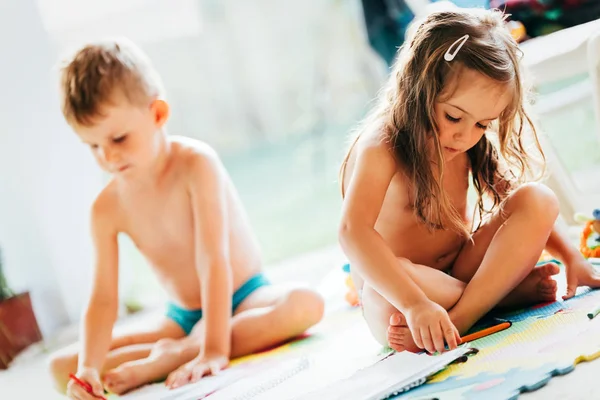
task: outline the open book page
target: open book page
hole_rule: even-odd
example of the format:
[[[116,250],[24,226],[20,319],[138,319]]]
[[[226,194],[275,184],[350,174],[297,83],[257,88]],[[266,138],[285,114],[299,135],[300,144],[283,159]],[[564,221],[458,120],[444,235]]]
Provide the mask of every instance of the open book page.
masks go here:
[[[375,400],[384,399],[393,394],[398,393],[423,384],[428,377],[438,372],[454,361],[473,351],[473,349],[463,346],[440,355],[431,356],[424,353],[416,354],[408,352],[395,353],[381,361],[355,372],[352,376],[334,383],[321,390],[311,392],[303,396],[296,397],[297,400],[322,399],[335,400],[348,400],[352,399],[361,400]]]
[[[285,361],[276,368],[243,379],[218,392],[208,399],[213,400],[291,400],[308,393],[326,387],[339,380],[348,377],[361,368],[374,364],[389,354],[380,354],[373,352],[367,355],[363,354],[357,355],[350,351],[346,351],[335,358],[314,356]]]
[[[163,383],[145,387],[125,396],[119,397],[125,400],[198,400],[208,397],[208,400],[234,399],[241,400],[264,400],[273,399],[282,400],[323,398],[328,399],[378,398],[380,391],[391,393],[399,390],[406,385],[422,383],[424,378],[438,371],[471,349],[462,348],[437,356],[417,355],[410,353],[382,353],[382,348],[371,336],[365,324],[365,329],[356,329],[340,332],[336,341],[324,341],[322,346],[293,358],[288,356],[268,358],[234,366],[223,371],[216,376],[205,377],[198,382],[173,390],[168,390]]]
[[[246,377],[251,376],[263,370],[273,366],[273,363],[263,362],[264,363],[242,365],[226,369],[222,371],[216,376],[208,376],[195,383],[186,385],[176,389],[168,389],[163,382],[146,386],[128,394],[119,397],[119,399],[126,400],[186,400],[190,399],[197,400],[203,399],[223,388],[233,384]]]
[[[271,368],[244,378],[210,396],[209,400],[255,400],[261,398],[272,390],[295,376],[304,372],[310,367],[310,362],[308,358],[304,357],[293,360],[288,360],[283,362],[275,368]]]

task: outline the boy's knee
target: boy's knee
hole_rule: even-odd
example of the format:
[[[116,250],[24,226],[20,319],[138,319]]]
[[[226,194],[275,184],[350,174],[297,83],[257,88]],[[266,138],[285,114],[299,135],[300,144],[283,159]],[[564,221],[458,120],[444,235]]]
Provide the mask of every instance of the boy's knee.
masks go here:
[[[177,341],[173,339],[169,338],[162,338],[155,342],[152,348],[152,355],[156,356],[161,355],[173,353],[177,350]]]
[[[514,198],[519,207],[525,207],[538,215],[538,218],[550,221],[554,223],[559,214],[559,202],[557,197],[553,191],[545,185],[540,183],[529,183],[519,187],[514,194]]]
[[[292,317],[300,324],[304,324],[308,327],[316,324],[322,319],[324,312],[324,301],[321,295],[314,291],[306,288],[295,288],[290,290],[282,300],[286,314],[286,317]]]
[[[76,373],[77,363],[77,356],[70,356],[62,354],[52,354],[48,361],[48,368],[52,378],[55,388],[62,393],[66,393],[66,389],[69,379],[69,373]]]
[[[186,337],[188,338],[180,339],[164,338],[157,341],[154,345],[151,352],[151,357],[155,359],[164,358],[179,358],[183,357],[187,360],[192,358],[200,352],[200,348],[197,340],[190,337]]]

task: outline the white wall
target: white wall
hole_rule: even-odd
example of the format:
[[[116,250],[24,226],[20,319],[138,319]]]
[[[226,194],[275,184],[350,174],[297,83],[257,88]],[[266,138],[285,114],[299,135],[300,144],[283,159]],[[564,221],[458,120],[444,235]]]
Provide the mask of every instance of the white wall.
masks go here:
[[[356,119],[379,86],[384,70],[369,48],[363,31],[360,2],[324,2],[317,0],[297,0],[289,4],[271,0],[257,0],[248,4],[234,0],[207,1],[187,0],[112,0],[105,2],[90,0],[0,0],[0,114],[2,130],[0,134],[0,248],[4,251],[8,279],[16,291],[31,290],[37,315],[44,333],[50,333],[59,326],[78,318],[89,287],[91,255],[88,227],[88,209],[103,180],[91,157],[62,120],[57,99],[55,65],[59,56],[58,50],[87,39],[113,35],[128,35],[148,52],[163,77],[174,112],[168,128],[174,133],[201,137],[222,151],[235,151],[253,147],[263,140],[281,140],[292,135],[321,130],[327,125],[343,125]],[[137,278],[130,267],[138,262],[132,245],[128,242],[122,258],[121,294],[127,294],[127,287]]]
[[[101,184],[101,174],[83,145],[79,143],[61,117],[57,94],[56,65],[57,57],[45,32],[34,0],[0,0],[0,118],[2,129],[0,136],[0,244],[4,257],[5,270],[9,283],[15,291],[30,290],[35,310],[43,335],[50,335],[60,326],[79,318],[89,287],[92,257],[88,221],[88,209]]]
[[[323,124],[346,125],[361,117],[365,106],[372,98],[387,75],[387,68],[369,47],[364,28],[362,8],[359,0],[337,2],[317,0],[250,0],[168,0],[38,0],[47,31],[58,46],[67,47],[107,36],[126,36],[138,44],[148,54],[164,81],[167,96],[173,112],[169,121],[169,132],[205,139],[220,152],[233,153],[246,150],[266,141],[281,141],[293,135],[303,135],[322,128]]]

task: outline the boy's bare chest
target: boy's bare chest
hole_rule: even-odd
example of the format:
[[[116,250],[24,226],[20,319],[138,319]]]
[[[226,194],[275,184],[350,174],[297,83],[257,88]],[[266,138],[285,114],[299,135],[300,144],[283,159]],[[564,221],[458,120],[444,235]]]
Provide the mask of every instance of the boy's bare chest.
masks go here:
[[[130,196],[123,202],[122,206],[124,229],[141,252],[147,257],[160,263],[159,259],[163,258],[163,254],[179,255],[192,247],[193,233],[193,214],[189,194],[185,191],[168,191],[138,196]]]

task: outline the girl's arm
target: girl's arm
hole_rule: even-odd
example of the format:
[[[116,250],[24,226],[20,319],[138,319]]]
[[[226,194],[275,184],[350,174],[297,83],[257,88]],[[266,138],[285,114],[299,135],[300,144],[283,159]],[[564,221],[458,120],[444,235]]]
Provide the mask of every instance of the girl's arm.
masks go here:
[[[553,229],[546,244],[546,250],[553,256],[562,262],[565,266],[567,282],[567,292],[561,297],[565,300],[574,296],[579,286],[589,286],[593,288],[600,288],[600,276],[589,262],[585,259],[581,253],[571,242],[567,234],[556,224]]]
[[[546,243],[546,250],[553,256],[562,262],[568,265],[571,262],[579,258],[583,260],[583,256],[576,247],[572,245],[568,236],[556,223]]]
[[[366,282],[371,286],[396,308],[404,314],[416,345],[424,349],[424,343],[431,343],[432,337],[438,351],[443,351],[444,338],[451,349],[456,347],[458,332],[450,320],[447,313],[442,307],[431,301],[410,277],[405,266],[411,262],[406,259],[398,259],[379,234],[374,228],[387,192],[389,185],[397,170],[396,161],[383,144],[372,145],[362,149],[358,143],[355,149],[358,153],[353,173],[346,191],[342,212],[342,217],[339,235],[340,243],[351,264]]]
[[[374,145],[361,150],[358,144],[355,149],[358,153],[355,163],[353,174],[345,191],[345,196],[342,209],[342,218],[339,233],[340,243],[352,266],[368,284],[376,290],[401,312],[415,304],[423,302],[428,300],[423,292],[414,282],[374,227],[381,209],[389,184],[398,170],[394,159],[387,149],[381,145]],[[406,260],[402,262],[411,263]]]

